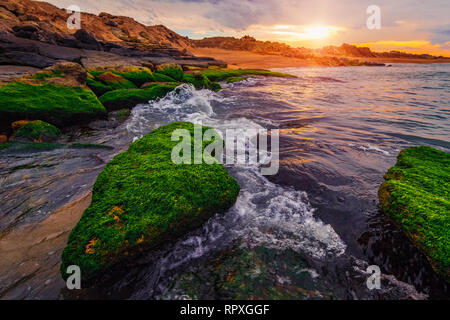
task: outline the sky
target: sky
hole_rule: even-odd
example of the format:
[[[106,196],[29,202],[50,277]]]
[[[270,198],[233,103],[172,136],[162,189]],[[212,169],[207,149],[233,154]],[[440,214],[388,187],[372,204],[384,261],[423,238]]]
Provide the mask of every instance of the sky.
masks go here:
[[[337,45],[348,43],[367,46],[376,51],[396,50],[417,53],[441,54],[450,57],[450,0],[278,0],[94,0],[46,0],[62,9],[75,4],[80,7],[81,11],[95,13],[106,12],[116,15],[129,16],[146,25],[162,24],[182,35],[195,39],[212,36],[237,36],[250,35],[257,39],[284,42],[292,46],[316,48],[328,45]],[[374,12],[366,13],[370,5],[376,5],[380,10],[380,29],[369,29],[366,22]]]

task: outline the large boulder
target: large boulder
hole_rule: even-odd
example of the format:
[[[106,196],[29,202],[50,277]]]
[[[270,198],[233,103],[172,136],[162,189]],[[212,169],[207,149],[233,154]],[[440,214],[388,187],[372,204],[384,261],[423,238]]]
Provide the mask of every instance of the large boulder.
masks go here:
[[[416,147],[406,148],[400,152],[396,165],[388,170],[384,177],[386,181],[382,184],[378,192],[381,210],[386,214],[427,257],[435,271],[450,282],[450,167],[450,154],[430,147]]]
[[[62,256],[61,273],[63,278],[67,278],[66,268],[70,265],[78,265],[81,269],[82,282],[86,283],[111,269],[114,265],[127,260],[141,251],[158,247],[199,226],[214,214],[224,212],[234,204],[240,189],[236,180],[232,178],[221,164],[175,164],[171,158],[172,150],[180,142],[171,140],[173,131],[184,128],[194,140],[194,124],[184,122],[176,122],[156,129],[132,144],[127,151],[115,156],[99,175],[93,189],[92,202],[70,234],[67,246],[64,250]],[[201,153],[209,141],[205,142],[197,141],[202,146]],[[193,157],[202,156],[198,153],[194,147]],[[203,132],[210,128],[202,127]]]

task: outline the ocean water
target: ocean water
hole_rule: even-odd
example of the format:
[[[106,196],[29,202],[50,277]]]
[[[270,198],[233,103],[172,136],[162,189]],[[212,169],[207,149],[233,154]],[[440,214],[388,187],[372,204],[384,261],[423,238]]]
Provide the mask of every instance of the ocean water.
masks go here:
[[[426,259],[377,209],[377,191],[386,170],[394,164],[399,151],[407,146],[428,145],[450,152],[450,64],[422,65],[395,64],[390,67],[292,68],[276,70],[293,74],[299,78],[253,78],[233,84],[224,84],[224,90],[217,93],[184,85],[160,100],[136,106],[126,123],[112,128],[101,122],[94,123],[89,133],[75,133],[66,139],[76,138],[93,143],[105,143],[115,147],[114,151],[83,151],[57,150],[39,155],[8,155],[0,157],[0,161],[6,169],[0,176],[3,186],[0,197],[8,215],[0,216],[2,230],[42,220],[51,209],[60,204],[56,199],[69,199],[91,188],[96,176],[106,161],[137,139],[159,126],[174,121],[189,121],[211,126],[221,131],[231,128],[280,129],[280,168],[275,176],[262,176],[257,165],[227,165],[228,170],[240,183],[241,191],[236,204],[225,214],[214,216],[202,227],[142,258],[137,266],[123,270],[99,285],[93,296],[141,299],[168,298],[189,298],[173,285],[179,275],[187,271],[200,272],[207,268],[213,258],[237,246],[248,249],[263,247],[278,251],[293,250],[308,264],[308,270],[315,280],[324,282],[336,298],[348,299],[450,298],[449,288],[435,275]],[[378,265],[383,273],[382,290],[369,291],[365,284],[367,265]],[[14,204],[11,195],[23,197],[18,206]]]

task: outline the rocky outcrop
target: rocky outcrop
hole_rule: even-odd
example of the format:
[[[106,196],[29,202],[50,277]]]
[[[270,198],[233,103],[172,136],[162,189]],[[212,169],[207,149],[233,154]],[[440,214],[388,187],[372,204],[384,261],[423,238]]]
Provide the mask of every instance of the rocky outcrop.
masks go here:
[[[176,33],[161,25],[153,26],[146,26],[129,17],[115,16],[105,13],[98,15],[81,13],[81,29],[76,30],[68,29],[67,22],[69,15],[64,9],[60,9],[48,3],[28,0],[0,0],[0,65],[16,65],[43,68],[50,66],[60,61],[68,61],[82,63],[84,67],[128,65],[136,65],[172,63],[189,66],[227,65],[222,61],[195,57],[187,51],[191,44],[191,40]]]
[[[92,202],[70,234],[67,246],[62,253],[61,275],[67,279],[66,269],[70,265],[78,265],[81,269],[83,287],[97,277],[111,270],[115,265],[128,260],[144,250],[155,248],[167,242],[175,240],[179,236],[192,229],[199,226],[214,214],[224,212],[234,204],[240,189],[236,180],[232,178],[221,164],[174,164],[171,159],[172,148],[179,143],[170,139],[174,130],[185,129],[194,139],[194,124],[185,122],[176,122],[159,128],[133,143],[126,152],[120,154],[107,164],[94,185]],[[210,128],[202,127],[203,132]]]

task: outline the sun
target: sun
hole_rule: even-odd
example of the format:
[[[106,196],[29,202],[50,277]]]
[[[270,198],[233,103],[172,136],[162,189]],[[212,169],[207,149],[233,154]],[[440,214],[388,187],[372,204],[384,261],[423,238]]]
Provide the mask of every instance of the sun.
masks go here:
[[[276,25],[272,33],[285,38],[289,38],[291,40],[315,40],[327,38],[345,29],[340,27],[323,25],[298,26],[294,25]]]
[[[334,32],[333,27],[327,26],[312,26],[304,28],[303,37],[306,39],[316,39],[327,38],[332,33]]]

